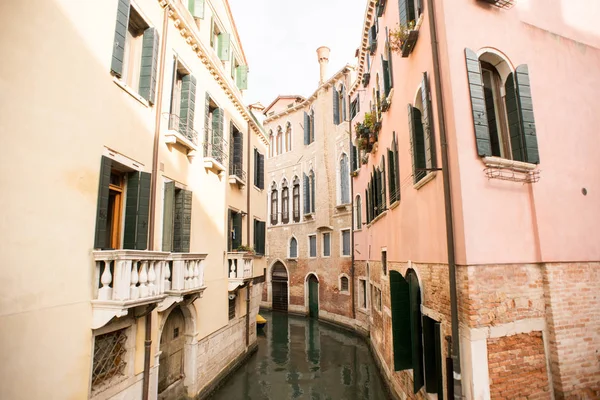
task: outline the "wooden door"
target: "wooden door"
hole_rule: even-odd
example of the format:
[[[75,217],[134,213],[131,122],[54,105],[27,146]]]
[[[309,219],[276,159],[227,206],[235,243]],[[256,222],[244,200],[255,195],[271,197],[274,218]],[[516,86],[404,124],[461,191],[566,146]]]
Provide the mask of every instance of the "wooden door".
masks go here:
[[[318,318],[319,312],[319,298],[318,300],[319,292],[319,285],[317,280],[315,276],[311,275],[308,280],[309,290],[308,289],[309,297],[309,316],[312,318]]]
[[[287,281],[272,281],[272,306],[274,311],[279,311],[288,312],[288,294]]]
[[[183,366],[184,346],[185,342],[184,335],[184,317],[182,312],[178,306],[170,314],[164,326],[160,341],[160,347],[161,353],[159,359],[159,373],[158,392],[161,392],[174,383],[183,378]]]

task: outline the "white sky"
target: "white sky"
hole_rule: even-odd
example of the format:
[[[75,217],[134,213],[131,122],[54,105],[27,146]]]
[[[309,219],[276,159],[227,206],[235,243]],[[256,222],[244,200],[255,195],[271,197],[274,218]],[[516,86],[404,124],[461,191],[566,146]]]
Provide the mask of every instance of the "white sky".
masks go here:
[[[280,94],[298,94],[306,97],[316,90],[319,78],[319,65],[317,59],[316,49],[323,45],[331,48],[330,59],[327,72],[328,78],[347,63],[355,64],[354,53],[360,43],[362,23],[367,0],[229,0],[230,5],[249,66],[248,89],[243,97],[248,105],[260,100],[266,106]]]

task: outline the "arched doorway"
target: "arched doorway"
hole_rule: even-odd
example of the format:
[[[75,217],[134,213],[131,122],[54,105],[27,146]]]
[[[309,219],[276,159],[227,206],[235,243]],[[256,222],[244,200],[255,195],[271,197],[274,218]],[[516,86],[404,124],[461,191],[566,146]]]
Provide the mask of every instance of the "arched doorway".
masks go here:
[[[308,289],[309,316],[312,318],[318,318],[319,312],[319,283],[315,275],[311,274],[307,279]]]
[[[288,312],[288,275],[286,269],[282,263],[278,261],[273,267],[271,276],[272,292],[272,309],[275,311],[279,311]]]
[[[159,370],[158,393],[162,392],[178,381],[181,381],[184,376],[184,351],[185,337],[184,335],[185,321],[183,313],[178,305],[169,315],[163,328],[160,340],[160,347],[161,353],[159,359]]]

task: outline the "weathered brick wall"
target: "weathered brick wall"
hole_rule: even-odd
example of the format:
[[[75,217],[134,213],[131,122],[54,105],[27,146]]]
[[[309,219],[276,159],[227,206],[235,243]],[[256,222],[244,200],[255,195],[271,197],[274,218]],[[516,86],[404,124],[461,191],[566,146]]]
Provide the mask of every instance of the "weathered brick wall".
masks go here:
[[[551,398],[549,387],[542,332],[533,332],[529,333],[488,339],[487,343],[490,384],[491,399],[547,399]]]
[[[471,327],[479,327],[502,324],[524,319],[545,317],[544,292],[542,272],[538,265],[530,264],[519,265],[507,264],[506,265],[458,266],[457,278],[459,295],[459,319]]]
[[[543,277],[549,334],[550,355],[554,389],[557,399],[600,399],[600,263],[573,263],[571,264],[546,264],[543,270]]]

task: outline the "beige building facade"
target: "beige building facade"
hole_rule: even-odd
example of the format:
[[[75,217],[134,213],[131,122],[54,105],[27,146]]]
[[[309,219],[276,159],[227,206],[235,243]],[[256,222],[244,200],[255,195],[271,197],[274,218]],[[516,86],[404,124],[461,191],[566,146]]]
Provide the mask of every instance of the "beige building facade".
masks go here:
[[[351,264],[351,205],[349,172],[350,164],[348,125],[349,110],[346,93],[355,71],[347,65],[326,80],[329,48],[322,47],[317,50],[320,73],[319,86],[309,98],[295,95],[278,97],[263,112],[266,118],[264,124],[271,144],[266,166],[265,188],[268,192],[268,209],[269,217],[267,233],[268,270],[266,276],[267,283],[263,289],[262,305],[267,308],[320,317],[324,319],[350,321],[352,309],[351,292],[349,279]]]
[[[0,298],[0,399],[94,399],[191,398],[206,395],[225,373],[256,347],[255,318],[259,306],[265,260],[266,191],[260,190],[268,141],[258,121],[243,104],[243,92],[247,87],[247,63],[227,1],[112,0],[94,3],[54,0],[30,6],[13,1],[1,5],[4,30],[0,44],[5,60],[0,67],[2,98],[0,130],[7,152],[2,158],[4,192],[0,197],[4,210],[3,225],[8,233],[0,251],[4,274],[10,282]]]

